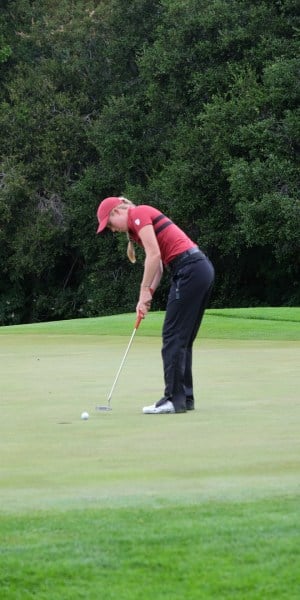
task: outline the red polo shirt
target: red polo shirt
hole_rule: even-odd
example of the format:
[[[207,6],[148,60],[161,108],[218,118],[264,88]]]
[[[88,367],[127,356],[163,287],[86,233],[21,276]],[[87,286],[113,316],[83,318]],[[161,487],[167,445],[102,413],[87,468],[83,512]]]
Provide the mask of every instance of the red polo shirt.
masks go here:
[[[196,245],[182,230],[156,208],[146,205],[142,205],[133,207],[128,210],[128,231],[131,239],[141,245],[143,245],[139,237],[139,231],[145,226],[151,224],[154,229],[161,254],[161,258],[164,265],[166,265],[178,255]]]

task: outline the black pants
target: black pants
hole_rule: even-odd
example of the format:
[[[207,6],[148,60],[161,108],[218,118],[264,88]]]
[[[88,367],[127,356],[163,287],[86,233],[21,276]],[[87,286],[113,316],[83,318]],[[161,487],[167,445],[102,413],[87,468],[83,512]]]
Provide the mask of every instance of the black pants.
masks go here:
[[[172,401],[176,412],[183,412],[194,407],[192,367],[192,346],[199,330],[206,306],[209,300],[214,280],[214,268],[208,259],[203,255],[190,256],[180,264],[172,275],[172,280],[167,304],[166,313],[163,329],[163,338],[162,355],[164,371],[165,387],[164,397],[156,404],[159,405],[167,399]]]

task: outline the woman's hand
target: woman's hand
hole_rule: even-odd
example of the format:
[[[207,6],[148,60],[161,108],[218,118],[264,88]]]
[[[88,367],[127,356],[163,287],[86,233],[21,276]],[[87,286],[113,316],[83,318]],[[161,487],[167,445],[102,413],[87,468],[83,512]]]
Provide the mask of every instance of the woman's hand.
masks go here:
[[[153,292],[150,288],[144,287],[146,288],[141,288],[140,293],[139,299],[137,304],[136,309],[137,314],[141,313],[143,315],[143,319],[146,316],[149,311],[151,307],[152,297]]]

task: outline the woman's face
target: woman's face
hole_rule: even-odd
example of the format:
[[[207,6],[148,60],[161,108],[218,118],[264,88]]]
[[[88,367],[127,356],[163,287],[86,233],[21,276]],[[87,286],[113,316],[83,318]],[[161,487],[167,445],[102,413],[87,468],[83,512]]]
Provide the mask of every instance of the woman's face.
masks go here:
[[[126,209],[121,209],[117,207],[111,211],[107,225],[107,228],[111,230],[113,232],[127,232],[128,230],[128,213]]]

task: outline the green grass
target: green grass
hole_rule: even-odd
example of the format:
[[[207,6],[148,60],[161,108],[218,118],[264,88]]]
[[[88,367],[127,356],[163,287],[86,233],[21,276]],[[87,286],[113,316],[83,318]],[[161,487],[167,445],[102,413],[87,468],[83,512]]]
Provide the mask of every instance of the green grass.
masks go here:
[[[0,587],[3,600],[114,599],[263,599],[274,598],[292,600],[299,597],[300,447],[299,309],[248,309],[208,310],[200,336],[195,345],[194,364],[197,410],[183,415],[146,416],[141,413],[142,406],[159,398],[163,387],[160,348],[161,313],[151,313],[140,326],[114,393],[112,413],[100,413],[94,406],[104,404],[133,328],[134,314],[120,316],[0,328],[0,390],[1,406],[0,437]],[[91,418],[84,423],[79,416],[83,410],[88,410]]]
[[[296,600],[299,596],[299,532],[294,528],[300,513],[297,499],[288,499],[250,503],[208,503],[192,506],[141,508],[105,510],[69,511],[63,514],[49,514],[17,519],[8,518],[2,519],[2,547],[6,550],[1,557],[1,597],[24,600],[34,597],[53,600],[81,598],[129,599],[136,600],[199,598],[205,600],[241,598]]]
[[[201,338],[226,339],[275,339],[300,340],[300,307],[285,307],[283,308],[266,308],[207,310],[204,319],[201,331]],[[38,323],[26,325],[19,325],[8,327],[0,327],[0,335],[27,335],[31,334],[50,335],[124,335],[128,336],[128,332],[133,328],[136,317],[132,314],[123,314],[111,317],[107,317],[71,320],[48,323]],[[163,312],[150,313],[141,326],[141,334],[147,336],[160,336],[164,314]]]

